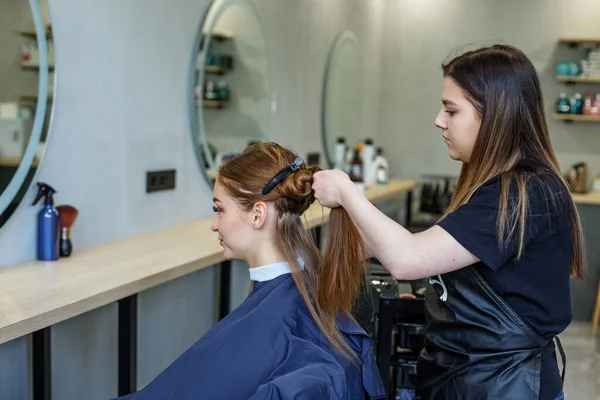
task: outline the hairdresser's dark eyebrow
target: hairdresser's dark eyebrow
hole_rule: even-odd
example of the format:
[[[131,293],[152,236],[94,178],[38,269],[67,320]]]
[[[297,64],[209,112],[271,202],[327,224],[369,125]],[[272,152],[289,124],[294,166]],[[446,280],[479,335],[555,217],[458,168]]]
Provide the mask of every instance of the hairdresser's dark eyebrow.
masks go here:
[[[459,106],[456,103],[450,100],[446,99],[442,99],[442,104],[446,106],[455,106],[453,107]]]
[[[213,202],[218,202],[223,203],[217,198],[213,198]]]

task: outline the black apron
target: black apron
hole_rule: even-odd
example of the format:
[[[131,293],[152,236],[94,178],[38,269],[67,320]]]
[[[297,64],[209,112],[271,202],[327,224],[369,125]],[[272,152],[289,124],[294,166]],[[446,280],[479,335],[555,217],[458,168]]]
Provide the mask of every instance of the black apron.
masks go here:
[[[552,340],[544,339],[534,332],[492,288],[473,265],[447,274],[431,278],[426,292],[425,311],[429,324],[424,342],[425,346],[419,357],[417,370],[421,388],[421,399],[466,400],[496,399],[509,400],[539,400],[539,394],[542,350],[553,344]],[[558,346],[564,361],[564,354],[558,340]]]

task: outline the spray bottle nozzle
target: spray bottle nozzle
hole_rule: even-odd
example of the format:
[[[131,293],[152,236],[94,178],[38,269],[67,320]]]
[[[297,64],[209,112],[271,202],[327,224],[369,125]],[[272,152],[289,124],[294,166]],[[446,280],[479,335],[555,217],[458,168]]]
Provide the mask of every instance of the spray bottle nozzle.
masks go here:
[[[54,203],[53,195],[57,192],[49,185],[42,182],[37,182],[38,189],[36,197],[32,204],[33,205],[39,202],[39,200],[44,196],[44,205],[53,205]]]

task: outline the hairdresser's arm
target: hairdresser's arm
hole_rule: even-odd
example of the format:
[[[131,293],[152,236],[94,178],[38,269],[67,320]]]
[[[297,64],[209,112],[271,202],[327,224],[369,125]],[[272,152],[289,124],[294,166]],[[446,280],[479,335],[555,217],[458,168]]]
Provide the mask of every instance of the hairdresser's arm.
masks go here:
[[[437,225],[421,233],[413,234],[388,217],[375,207],[372,203],[359,193],[356,187],[342,171],[332,170],[319,172],[314,175],[313,188],[320,203],[324,206],[332,208],[342,206],[348,213],[359,231],[370,252],[398,279],[412,280],[453,271],[472,264],[479,260],[466,249],[447,232]]]
[[[423,232],[413,234],[384,214],[354,188],[350,187],[346,192],[342,193],[341,204],[348,213],[360,232],[364,242],[374,255],[392,274],[397,279],[412,280],[434,275],[446,273],[475,263],[479,260],[442,228],[436,225]]]

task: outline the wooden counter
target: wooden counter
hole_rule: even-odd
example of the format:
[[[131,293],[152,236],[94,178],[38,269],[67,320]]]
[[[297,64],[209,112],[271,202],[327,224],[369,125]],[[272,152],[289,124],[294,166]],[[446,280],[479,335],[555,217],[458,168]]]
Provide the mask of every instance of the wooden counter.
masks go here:
[[[75,249],[71,257],[52,262],[33,261],[0,268],[0,344],[25,335],[166,282],[223,261],[223,252],[214,233],[210,229],[212,217],[177,226],[145,233],[132,237],[82,249]],[[389,199],[412,190],[417,186],[418,181],[394,180],[386,185],[376,185],[367,190],[366,196],[373,203]],[[306,228],[311,228],[327,223],[330,210],[322,208],[317,202],[303,215]]]
[[[600,205],[600,193],[596,192],[589,192],[591,193],[581,194],[572,194],[573,199],[575,203],[581,204],[585,204]]]

